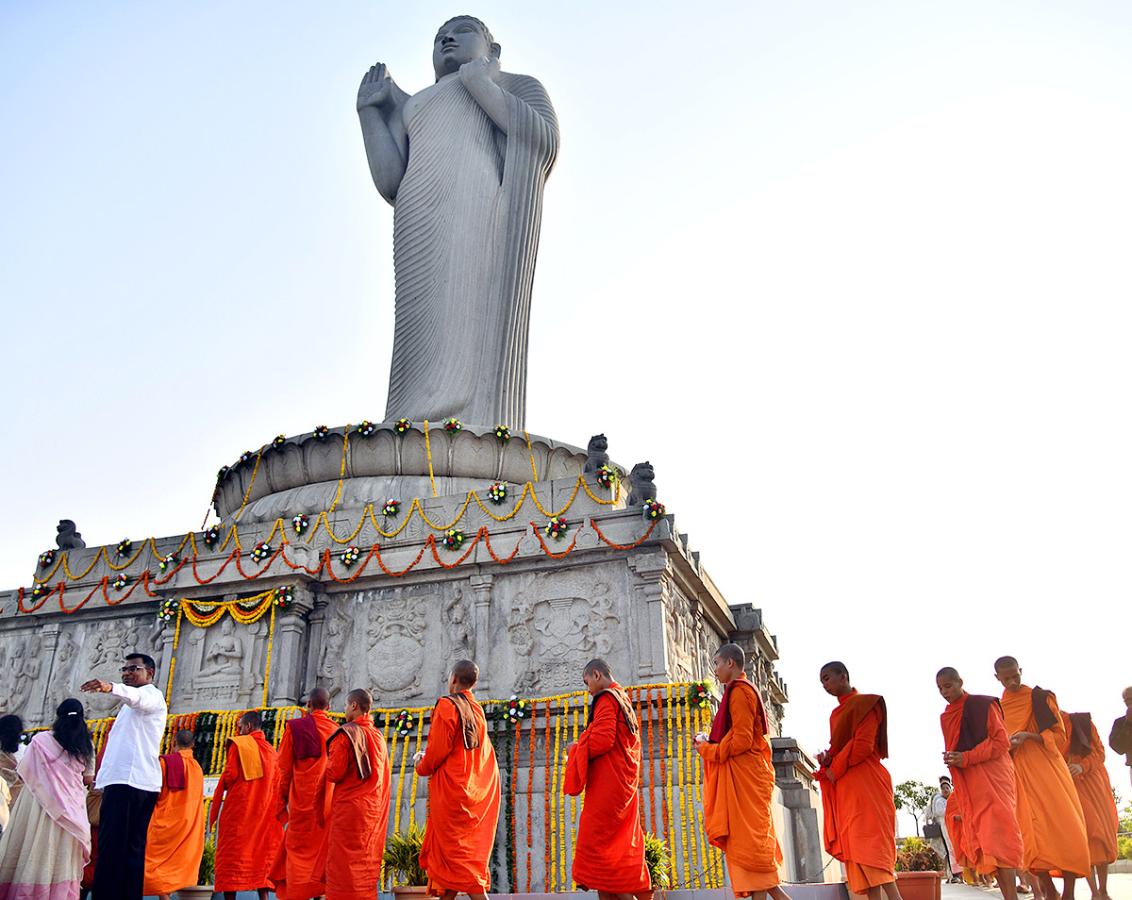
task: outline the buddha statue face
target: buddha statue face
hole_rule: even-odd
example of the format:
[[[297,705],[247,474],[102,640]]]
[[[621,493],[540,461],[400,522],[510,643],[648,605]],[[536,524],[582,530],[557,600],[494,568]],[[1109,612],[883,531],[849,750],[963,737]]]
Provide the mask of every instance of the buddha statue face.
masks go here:
[[[471,17],[457,17],[450,20],[440,27],[435,37],[433,51],[433,62],[437,80],[449,74],[457,72],[463,64],[482,57],[500,57],[500,46],[493,42],[491,34],[482,23]]]

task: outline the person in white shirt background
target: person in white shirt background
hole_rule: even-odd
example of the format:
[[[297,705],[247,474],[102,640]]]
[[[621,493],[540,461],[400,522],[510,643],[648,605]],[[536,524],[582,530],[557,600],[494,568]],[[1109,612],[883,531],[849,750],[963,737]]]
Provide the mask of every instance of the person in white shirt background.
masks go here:
[[[946,801],[952,790],[952,784],[949,777],[943,776],[939,779],[940,789],[933,797],[925,817],[925,836],[929,838],[929,842],[943,861],[949,882],[958,882],[962,880],[962,868],[956,859],[951,839],[947,829],[946,814]],[[935,825],[930,830],[928,825]]]
[[[151,656],[140,653],[128,654],[121,669],[122,683],[91,679],[81,686],[81,691],[111,693],[123,702],[110,731],[94,786],[102,792],[98,851],[95,868],[93,900],[142,900],[146,837],[149,822],[162,785],[159,757],[161,740],[166,726],[167,708],[162,692],[152,683],[157,665]]]

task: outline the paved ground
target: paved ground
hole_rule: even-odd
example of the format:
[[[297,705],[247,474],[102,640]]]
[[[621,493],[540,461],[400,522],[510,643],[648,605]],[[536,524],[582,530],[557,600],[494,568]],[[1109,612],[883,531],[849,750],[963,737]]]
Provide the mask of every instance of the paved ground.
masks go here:
[[[942,900],[993,900],[1002,896],[997,889],[989,889],[953,884],[942,884]],[[1132,900],[1132,874],[1114,874],[1109,876],[1108,892],[1112,900]],[[1078,881],[1075,892],[1076,900],[1090,900],[1088,886],[1082,881]],[[1030,900],[1030,895],[1019,895],[1026,900]],[[1059,886],[1061,881],[1055,881]]]

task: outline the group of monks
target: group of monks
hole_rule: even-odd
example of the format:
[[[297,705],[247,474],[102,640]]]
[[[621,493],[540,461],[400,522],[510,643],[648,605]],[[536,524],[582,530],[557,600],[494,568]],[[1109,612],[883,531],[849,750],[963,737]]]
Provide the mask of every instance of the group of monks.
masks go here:
[[[944,743],[943,763],[951,770],[954,788],[947,798],[946,824],[958,862],[964,868],[996,879],[1005,900],[1016,900],[1019,875],[1032,877],[1044,900],[1059,900],[1053,877],[1064,878],[1063,899],[1073,898],[1074,880],[1085,877],[1095,898],[1107,898],[1107,867],[1117,856],[1118,815],[1104,761],[1104,747],[1088,713],[1062,714],[1053,692],[1023,684],[1020,666],[1014,657],[1001,657],[993,666],[1003,690],[1001,698],[968,694],[956,669],[947,666],[937,673],[937,689],[948,705],[940,717]],[[891,778],[880,760],[887,756],[887,714],[883,697],[859,693],[850,683],[846,666],[832,661],[821,669],[822,686],[839,701],[830,718],[830,749],[818,755],[827,850],[844,864],[849,890],[876,899],[900,900],[895,878],[895,808]]]
[[[343,725],[330,720],[328,693],[314,689],[303,717],[288,721],[277,752],[265,738],[258,711],[242,715],[209,809],[209,826],[218,828],[214,887],[232,899],[238,890],[275,891],[280,900],[372,900],[378,888],[389,813],[391,767],[382,733],[372,724],[370,694],[361,688],[348,693]],[[1005,690],[1001,699],[967,694],[955,668],[940,669],[936,686],[948,705],[941,717],[945,754],[956,787],[948,799],[947,824],[962,866],[996,876],[1005,900],[1015,900],[1018,873],[1031,872],[1047,900],[1058,900],[1051,876],[1063,877],[1070,898],[1075,877],[1087,877],[1095,896],[1105,897],[1106,864],[1116,856],[1116,811],[1103,762],[1103,745],[1087,716],[1061,715],[1053,693],[1024,685],[1016,659],[1003,656],[994,667]],[[429,779],[426,828],[419,860],[432,895],[449,900],[460,894],[483,900],[490,888],[489,865],[500,811],[500,776],[483,711],[472,692],[480,674],[475,663],[463,659],[452,668],[448,689],[433,710],[426,749],[413,756],[416,773]],[[568,749],[563,790],[584,797],[574,849],[573,880],[603,900],[629,900],[652,891],[638,800],[643,754],[637,711],[604,660],[588,662],[581,677],[592,698],[584,732]],[[774,777],[766,714],[758,691],[744,674],[745,654],[739,645],[725,644],[712,661],[723,695],[709,732],[696,734],[695,747],[703,763],[704,827],[710,843],[723,851],[734,896],[790,900],[778,882],[782,856],[772,817]],[[891,779],[881,760],[888,755],[885,699],[853,689],[844,663],[831,661],[820,670],[821,684],[838,702],[830,717],[830,747],[818,755],[826,850],[844,864],[849,890],[875,900],[901,900],[896,883],[896,815]],[[201,810],[203,772],[192,757],[192,733],[179,732],[175,751],[161,758],[164,784],[149,831],[145,891],[167,898],[171,891],[195,882],[204,834]]]

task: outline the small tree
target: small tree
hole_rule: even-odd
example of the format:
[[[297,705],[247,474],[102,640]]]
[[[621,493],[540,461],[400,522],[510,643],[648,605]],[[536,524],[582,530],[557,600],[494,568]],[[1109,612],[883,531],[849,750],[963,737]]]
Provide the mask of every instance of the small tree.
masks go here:
[[[897,785],[894,789],[894,800],[897,810],[907,811],[913,818],[915,823],[917,836],[920,836],[920,818],[928,808],[936,792],[936,788],[918,781],[908,780]]]

